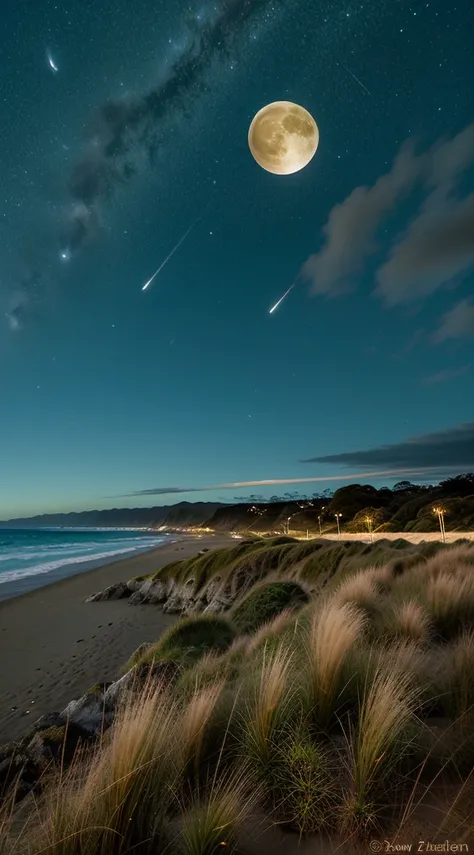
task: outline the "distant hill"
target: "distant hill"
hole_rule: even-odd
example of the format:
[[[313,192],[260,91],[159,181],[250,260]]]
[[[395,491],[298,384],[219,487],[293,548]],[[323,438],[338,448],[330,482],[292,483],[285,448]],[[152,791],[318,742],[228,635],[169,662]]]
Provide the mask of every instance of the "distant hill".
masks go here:
[[[336,531],[338,519],[341,531],[352,532],[370,531],[379,532],[432,532],[438,530],[439,522],[433,507],[440,507],[444,510],[446,530],[463,532],[474,530],[474,472],[446,479],[437,485],[421,486],[403,480],[390,489],[386,487],[379,489],[367,484],[349,484],[330,494],[297,497],[295,493],[282,498],[275,496],[268,500],[243,501],[237,504],[227,504],[220,502],[183,502],[150,508],[126,508],[63,514],[49,514],[0,523],[0,528],[43,527],[165,527],[171,531],[191,527],[205,527],[218,532],[282,533],[307,531],[312,534]]]
[[[222,504],[215,502],[200,502],[192,503],[184,501],[173,505],[160,506],[149,508],[117,508],[105,510],[94,510],[75,513],[57,514],[47,514],[26,518],[21,518],[0,522],[0,528],[8,528],[63,527],[67,528],[82,527],[157,527],[165,525],[181,527],[202,525]]]

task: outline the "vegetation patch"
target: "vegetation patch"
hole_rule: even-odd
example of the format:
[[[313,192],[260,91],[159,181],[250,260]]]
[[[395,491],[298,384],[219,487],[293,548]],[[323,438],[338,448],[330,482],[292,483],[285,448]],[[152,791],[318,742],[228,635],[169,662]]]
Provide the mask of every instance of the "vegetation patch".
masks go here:
[[[190,663],[195,661],[207,652],[212,651],[222,653],[231,645],[236,635],[236,631],[231,623],[225,618],[212,615],[202,615],[202,616],[183,619],[174,625],[154,644],[149,645],[140,656],[132,658],[131,665],[145,663],[151,663],[170,660],[179,662]]]
[[[308,601],[309,597],[305,590],[298,583],[290,581],[274,581],[267,584],[263,584],[255,587],[239,602],[233,607],[230,613],[233,623],[242,633],[251,634],[280,613],[285,610],[299,607]]]

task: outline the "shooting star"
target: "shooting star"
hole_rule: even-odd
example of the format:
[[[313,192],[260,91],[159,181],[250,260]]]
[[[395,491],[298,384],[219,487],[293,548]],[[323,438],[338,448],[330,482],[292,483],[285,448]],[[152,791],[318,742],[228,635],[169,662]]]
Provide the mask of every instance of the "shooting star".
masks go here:
[[[52,57],[50,52],[48,52],[47,55],[48,63],[50,67],[54,73],[57,73],[59,70],[58,66],[55,63]]]
[[[348,73],[362,88],[370,97],[373,97],[372,94],[362,82],[347,66],[340,62],[341,61],[336,60],[336,63]]]
[[[272,314],[278,307],[294,287],[296,284],[296,279],[289,288],[277,302],[269,311],[269,314]]]
[[[178,249],[198,223],[202,218],[210,203],[210,201],[202,212],[190,226],[158,268],[149,280],[145,284],[142,288],[144,292],[151,284]]]

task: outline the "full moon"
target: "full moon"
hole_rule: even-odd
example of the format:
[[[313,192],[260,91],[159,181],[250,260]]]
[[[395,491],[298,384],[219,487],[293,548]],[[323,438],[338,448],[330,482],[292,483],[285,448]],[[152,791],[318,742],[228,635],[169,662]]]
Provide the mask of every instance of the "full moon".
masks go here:
[[[286,101],[276,101],[260,109],[253,119],[249,129],[248,142],[251,153],[258,164],[271,173],[282,175],[294,173],[304,168],[312,159],[318,147],[319,139],[319,131],[316,123],[311,114],[304,108],[294,103]]]

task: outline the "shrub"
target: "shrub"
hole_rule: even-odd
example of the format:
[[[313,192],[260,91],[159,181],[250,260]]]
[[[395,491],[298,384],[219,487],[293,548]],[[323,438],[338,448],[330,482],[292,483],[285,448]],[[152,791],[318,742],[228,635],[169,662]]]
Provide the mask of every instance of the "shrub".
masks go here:
[[[232,643],[236,634],[234,627],[227,619],[214,615],[202,615],[202,616],[182,619],[168,630],[157,643],[152,645],[145,651],[139,662],[151,662],[170,659],[187,663],[195,661],[207,651],[225,652]]]
[[[251,634],[284,610],[308,602],[308,596],[302,587],[295,582],[285,581],[275,581],[270,583],[253,588],[244,598],[233,607],[230,613],[233,623],[243,633]]]

